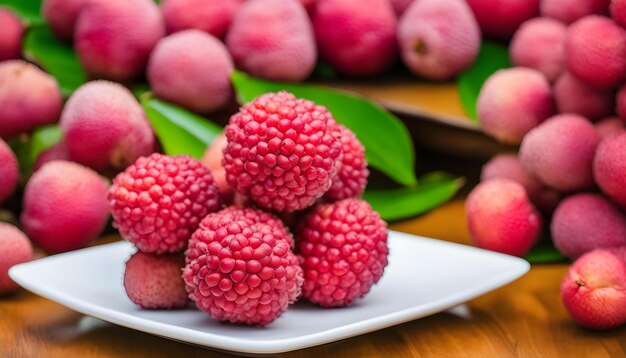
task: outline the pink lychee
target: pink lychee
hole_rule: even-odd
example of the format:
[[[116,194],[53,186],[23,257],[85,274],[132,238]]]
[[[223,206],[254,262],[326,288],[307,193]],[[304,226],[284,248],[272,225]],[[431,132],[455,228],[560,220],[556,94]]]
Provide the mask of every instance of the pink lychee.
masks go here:
[[[390,0],[390,2],[395,13],[397,17],[400,17],[405,11],[414,1],[415,0]]]
[[[578,114],[590,120],[594,121],[613,113],[614,107],[614,91],[611,89],[601,89],[592,87],[577,78],[568,72],[564,72],[558,79],[554,85],[553,89],[558,111],[561,113],[567,113]]]
[[[278,81],[302,81],[310,75],[316,63],[317,53],[312,25],[306,11],[300,2],[295,0],[247,0],[236,14],[226,40],[227,46],[237,67],[255,76]]]
[[[21,58],[22,48],[22,39],[24,31],[24,27],[21,21],[14,13],[9,10],[4,8],[0,8],[0,22],[2,25],[2,29],[0,32],[0,61],[2,61]]]
[[[493,0],[489,1],[481,0],[467,0],[467,2],[472,9],[475,16],[479,24],[483,34],[487,37],[503,40],[509,39],[523,22],[536,16],[539,14],[539,6],[540,0]]]
[[[63,135],[64,144],[70,159],[101,172],[118,171],[135,161],[138,157],[152,153],[154,149],[154,134],[143,109],[129,90],[116,83],[100,80],[86,83],[80,87],[71,95],[64,108],[60,123]]]
[[[58,83],[53,77],[31,64],[20,60],[8,60],[0,63],[0,138],[9,139],[21,133],[30,132],[37,127],[47,124],[52,124],[58,120],[63,103]]]
[[[445,80],[454,77],[473,64],[479,51],[481,39],[480,30],[470,9],[465,2],[454,0],[420,0],[412,3],[400,19],[398,27],[398,41],[403,62],[413,73],[426,78],[437,80]]]
[[[363,193],[367,184],[367,179],[369,175],[368,164],[365,155],[365,149],[354,133],[346,127],[341,125],[341,139],[343,150],[343,154],[337,175],[333,180],[332,186],[324,197],[331,200],[339,200],[358,197]]]
[[[610,14],[616,23],[623,27],[626,27],[626,1],[622,0],[610,0]]]
[[[343,75],[358,77],[369,76],[379,74],[391,66],[397,58],[396,33],[397,19],[388,0],[319,0],[313,19],[314,28],[321,59],[329,64]]]
[[[164,19],[167,32],[169,34],[179,31],[190,29],[197,29],[208,33],[220,39],[224,38],[240,5],[243,0],[223,0],[219,1],[209,0],[163,0],[160,6]]]
[[[76,51],[84,68],[91,77],[108,79],[119,82],[128,82],[143,74],[150,54],[158,41],[165,33],[165,27],[160,10],[153,0],[109,0],[103,1],[90,2],[81,10],[76,23],[74,45]]]
[[[73,39],[76,21],[81,10],[87,3],[95,0],[44,0],[42,7],[42,14],[48,23],[52,31],[56,37],[70,43]]]
[[[593,166],[593,175],[596,183],[605,194],[613,201],[623,208],[626,208],[626,132],[622,131],[603,140],[598,147],[595,156]]]
[[[524,22],[515,33],[511,41],[509,48],[509,52],[511,59],[513,65],[532,68],[543,73],[550,82],[555,81],[564,70],[566,61],[565,56],[565,41],[567,30],[567,26],[560,21],[548,18],[536,18]]]
[[[234,190],[226,179],[226,173],[222,163],[224,156],[223,152],[226,147],[228,142],[224,133],[223,133],[216,137],[206,150],[201,160],[204,165],[209,168],[213,176],[216,186],[217,186],[224,201],[228,203],[232,202],[234,194]]]
[[[602,140],[612,135],[625,129],[624,122],[620,118],[616,117],[608,117],[598,121],[595,125],[596,130]]]
[[[58,253],[83,248],[103,231],[109,215],[107,196],[107,184],[98,174],[90,169],[76,163],[64,161],[53,161],[46,164],[32,175],[26,186],[23,201],[23,209],[20,219],[25,231],[32,241],[49,253]]]
[[[16,157],[6,142],[0,138],[0,204],[2,204],[7,198],[11,196],[17,187],[19,176],[19,165]]]
[[[0,295],[15,291],[19,287],[16,283],[12,281],[8,274],[8,270],[15,265],[30,261],[33,255],[33,250],[30,242],[24,233],[14,226],[8,223],[0,222],[0,250],[3,254],[0,257]]]
[[[621,118],[624,123],[626,123],[626,85],[623,85],[618,91],[616,97],[616,111],[617,115]]]
[[[41,167],[49,162],[57,160],[64,160],[69,161],[70,159],[64,144],[63,143],[59,143],[51,147],[40,153],[35,162],[33,166],[33,171],[38,171]]]
[[[541,0],[540,7],[541,16],[557,19],[569,24],[587,15],[608,15],[609,4],[610,0]]]
[[[527,133],[546,119],[554,114],[555,106],[549,82],[542,73],[532,69],[524,68],[511,68],[497,71],[487,79],[481,89],[477,103],[477,111],[479,120],[483,130],[489,135],[504,143],[519,144]]]
[[[522,257],[536,242],[541,232],[541,217],[529,200],[524,188],[520,184],[508,179],[493,179],[478,184],[469,195],[466,201],[466,216],[471,237],[475,244],[482,248]]]

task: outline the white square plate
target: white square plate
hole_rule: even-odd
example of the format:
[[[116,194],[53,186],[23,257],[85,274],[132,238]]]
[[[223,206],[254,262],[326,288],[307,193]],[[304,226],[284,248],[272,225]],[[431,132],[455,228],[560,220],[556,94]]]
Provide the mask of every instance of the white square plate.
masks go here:
[[[528,271],[530,265],[522,259],[466,246],[389,231],[390,258],[383,277],[367,296],[349,307],[336,309],[322,309],[306,303],[298,303],[291,307],[277,320],[265,328],[250,327],[217,322],[202,312],[191,309],[168,311],[148,311],[139,309],[126,297],[122,283],[124,263],[134,250],[130,244],[123,242],[104,245],[41,259],[13,267],[10,271],[11,278],[28,290],[82,313],[116,324],[171,339],[218,349],[245,353],[268,354],[290,351],[331,342],[380,329],[443,311],[513,281]]]

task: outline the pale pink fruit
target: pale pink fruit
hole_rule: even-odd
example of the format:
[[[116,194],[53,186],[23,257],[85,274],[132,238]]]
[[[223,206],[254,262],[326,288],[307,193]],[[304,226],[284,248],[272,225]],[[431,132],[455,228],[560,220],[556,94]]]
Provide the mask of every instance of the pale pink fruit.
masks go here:
[[[321,59],[326,62],[343,75],[357,77],[369,76],[378,74],[389,68],[395,61],[397,57],[396,38],[397,19],[388,0],[319,0],[313,19],[314,28]]]
[[[609,4],[610,0],[541,0],[540,7],[541,16],[557,19],[569,24],[587,15],[608,15]]]
[[[539,13],[539,6],[540,0],[467,0],[467,2],[472,9],[475,16],[479,24],[483,34],[487,37],[504,40],[509,39],[523,22],[538,15]]]
[[[227,46],[237,67],[255,76],[278,81],[302,81],[310,75],[316,63],[317,53],[313,31],[310,19],[301,3],[295,0],[247,0],[236,14],[226,40]]]
[[[143,74],[150,54],[158,41],[165,33],[165,28],[161,12],[153,0],[108,0],[92,2],[86,5],[80,13],[76,23],[74,45],[82,65],[90,76],[94,78],[102,78],[122,82],[128,82]]]
[[[21,58],[22,46],[22,39],[24,31],[24,26],[18,17],[8,9],[0,8],[0,24],[2,24],[2,28],[0,31],[0,61],[2,61]]]
[[[567,113],[578,114],[590,120],[594,121],[607,116],[614,112],[614,99],[615,95],[613,89],[605,89],[595,88],[580,80],[568,72],[564,72],[554,84],[553,90],[557,108],[560,113]]]
[[[615,254],[608,250],[599,249],[586,254],[574,262],[561,284],[560,291],[564,306],[577,323],[587,328],[598,329],[608,329],[617,327],[626,323],[626,264]]]
[[[572,74],[592,86],[600,88],[608,88],[615,87],[626,79],[626,31],[609,18],[596,15],[591,15],[578,20],[569,27],[566,39],[567,68]]]
[[[223,133],[216,137],[206,150],[201,161],[204,165],[210,169],[216,186],[217,186],[224,201],[228,203],[232,202],[234,194],[234,190],[230,184],[226,181],[226,173],[222,161],[224,156],[223,153],[224,148],[227,146],[228,142],[224,133]]]
[[[538,239],[541,229],[541,217],[530,202],[524,189],[520,184],[508,179],[493,179],[481,183],[472,190],[466,201],[466,216],[471,237],[475,244],[482,248],[518,256],[524,255],[534,244]]]
[[[548,186],[559,191],[566,192],[588,189],[593,187],[592,165],[595,151],[598,145],[600,138],[592,124],[584,118],[574,114],[561,114],[551,118],[529,132],[522,141],[519,153],[520,162],[526,171]]]
[[[13,137],[21,133],[27,133],[42,125],[55,123],[59,118],[63,102],[58,84],[54,78],[34,65],[20,60],[0,61],[0,137],[6,139]]]
[[[426,78],[437,80],[445,80],[454,77],[473,64],[479,51],[481,39],[480,30],[473,16],[470,8],[463,1],[451,0],[420,0],[414,2],[405,12],[400,19],[398,29],[398,41],[403,62],[413,73]]]
[[[489,77],[481,89],[477,103],[477,112],[480,123],[484,132],[502,142],[512,144],[519,144],[527,133],[546,119],[554,114],[555,106],[549,83],[541,72],[532,69],[516,68],[499,70]]]
[[[623,121],[617,117],[608,117],[598,121],[595,125],[596,131],[597,131],[601,139],[607,138],[608,137],[625,129]]]
[[[17,159],[11,149],[4,140],[0,139],[0,204],[13,194],[17,186],[19,178],[19,168]]]
[[[555,81],[564,70],[566,61],[565,56],[565,41],[567,30],[567,26],[563,23],[557,20],[546,18],[536,18],[524,22],[516,32],[513,37],[509,48],[509,52],[511,59],[513,65],[531,68],[542,72],[550,82]]]
[[[0,295],[15,291],[19,287],[8,275],[8,270],[15,265],[30,261],[33,255],[33,251],[32,246],[25,234],[16,227],[8,223],[0,222],[0,252],[3,252],[0,256]]]
[[[562,254],[574,258],[594,249],[626,246],[626,217],[610,202],[602,196],[595,194],[584,193],[571,196],[563,200],[556,209],[552,218],[551,227],[551,236],[556,247]]]
[[[60,124],[62,130],[65,147],[70,159],[77,162],[90,167],[100,172],[117,171],[121,170],[141,156],[148,155],[154,151],[154,134],[143,109],[128,89],[116,83],[101,80],[89,82],[79,87],[68,100],[63,111]]]
[[[163,0],[160,6],[164,19],[167,33],[173,33],[179,31],[190,29],[198,29],[209,33],[220,39],[224,39],[228,30],[237,11],[243,0]]]
[[[157,45],[151,55],[148,65],[147,76],[151,89],[157,97],[174,103],[194,111],[204,113],[212,112],[226,106],[232,95],[232,89],[230,76],[234,66],[231,58],[225,46],[215,37],[199,30],[185,30],[163,38]]]
[[[108,188],[103,178],[90,169],[76,163],[64,161],[53,161],[46,164],[32,175],[26,186],[23,199],[23,209],[20,219],[26,233],[32,240],[44,250],[50,253],[64,252],[82,248],[99,235],[103,230],[107,222],[109,214],[107,195]]]
[[[619,133],[611,136],[603,140],[597,148],[593,165],[593,175],[596,183],[600,188],[610,199],[622,207],[626,209],[626,132],[622,131]]]
[[[71,42],[73,38],[76,21],[81,10],[89,1],[95,1],[93,0],[45,0],[42,6],[42,14],[50,26],[51,29],[57,38],[61,39],[67,42]]]

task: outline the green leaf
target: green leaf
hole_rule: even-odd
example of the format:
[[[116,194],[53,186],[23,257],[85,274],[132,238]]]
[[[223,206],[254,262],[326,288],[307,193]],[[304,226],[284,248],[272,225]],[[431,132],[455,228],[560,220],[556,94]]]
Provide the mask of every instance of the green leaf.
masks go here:
[[[366,190],[363,196],[364,199],[369,202],[373,209],[379,212],[381,216],[384,220],[395,220],[413,217],[432,209],[444,203],[453,197],[464,184],[464,179],[452,176],[444,173],[436,172],[420,178],[418,186],[410,188],[405,188],[385,190]]]
[[[463,106],[468,115],[474,120],[477,120],[476,104],[481,87],[488,77],[495,72],[500,69],[511,67],[508,51],[506,46],[495,42],[483,41],[479,54],[474,64],[458,78],[458,89],[460,98]]]
[[[34,28],[27,32],[23,45],[24,57],[33,62],[37,63],[58,80],[63,95],[67,97],[78,87],[87,81],[87,76],[80,63],[78,57],[71,46],[64,43],[56,39],[48,26]]]
[[[549,263],[562,262],[567,261],[567,257],[563,255],[550,243],[546,243],[535,246],[524,258],[531,263]]]
[[[0,7],[6,7],[13,11],[19,17],[26,22],[26,26],[36,25],[40,25],[45,23],[45,22],[41,15],[40,11],[42,0],[0,0]]]
[[[352,94],[320,86],[305,84],[271,82],[252,77],[235,70],[231,76],[239,98],[240,103],[249,102],[261,94],[283,90],[293,93],[296,97],[308,99],[325,106],[330,110],[337,121],[345,125],[353,131],[366,148],[366,155],[369,165],[384,173],[397,182],[404,185],[411,186],[417,183],[414,172],[414,151],[412,141],[408,131],[400,120],[379,106],[359,96]]]
[[[166,154],[173,155],[186,154],[196,158],[201,158],[208,145],[223,131],[222,127],[198,115],[178,106],[153,98],[149,95],[144,95],[142,99],[142,104],[146,111],[149,120],[155,132],[161,143]]]

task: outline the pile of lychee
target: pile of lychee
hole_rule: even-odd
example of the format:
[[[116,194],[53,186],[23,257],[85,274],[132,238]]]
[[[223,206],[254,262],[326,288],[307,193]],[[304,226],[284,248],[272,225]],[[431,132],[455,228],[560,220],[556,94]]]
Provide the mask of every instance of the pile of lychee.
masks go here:
[[[615,327],[626,323],[626,234],[626,44],[626,1],[571,1],[571,6],[557,6],[558,1],[543,0],[535,5],[543,16],[525,21],[513,34],[509,49],[512,62],[516,67],[498,71],[488,78],[481,89],[477,104],[478,117],[485,133],[506,144],[519,145],[519,153],[495,155],[483,168],[482,181],[467,198],[466,211],[470,233],[476,244],[484,248],[521,256],[537,243],[543,233],[548,233],[555,246],[563,255],[576,260],[562,284],[561,291],[564,304],[576,321],[585,326],[598,329]]]

